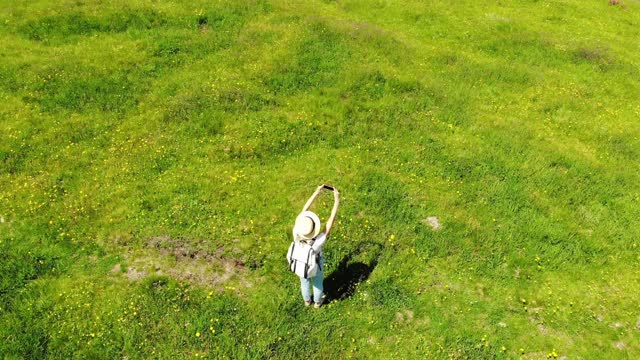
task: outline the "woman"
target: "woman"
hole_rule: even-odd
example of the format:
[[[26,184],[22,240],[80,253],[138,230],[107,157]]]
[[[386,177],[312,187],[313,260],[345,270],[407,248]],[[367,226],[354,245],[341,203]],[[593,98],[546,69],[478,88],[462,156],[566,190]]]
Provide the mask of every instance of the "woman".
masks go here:
[[[324,184],[319,186],[303,207],[302,212],[297,216],[293,231],[294,243],[305,242],[313,247],[314,252],[318,257],[318,269],[315,275],[309,278],[300,277],[301,283],[301,292],[306,306],[310,306],[313,301],[315,308],[319,308],[323,300],[323,280],[324,260],[322,254],[322,248],[331,231],[336,216],[339,203],[339,194],[338,190],[331,186]],[[316,214],[308,210],[314,201],[323,189],[332,190],[334,195],[334,203],[332,211],[326,225],[325,231],[321,233],[321,225],[320,220]],[[313,285],[313,299],[312,301],[310,290],[311,285]]]

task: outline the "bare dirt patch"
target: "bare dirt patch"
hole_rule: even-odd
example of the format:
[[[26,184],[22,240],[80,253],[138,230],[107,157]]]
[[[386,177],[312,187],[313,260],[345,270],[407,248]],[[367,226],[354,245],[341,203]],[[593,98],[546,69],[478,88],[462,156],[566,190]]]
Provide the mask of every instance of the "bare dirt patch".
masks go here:
[[[146,277],[147,273],[144,271],[138,271],[135,267],[131,267],[127,269],[126,274],[127,279],[132,280],[132,281],[139,280],[145,277]]]
[[[130,250],[124,255],[127,266],[124,274],[125,278],[131,281],[137,281],[152,275],[165,275],[180,281],[184,281],[202,286],[220,290],[224,288],[235,289],[239,287],[251,287],[252,283],[248,279],[248,271],[245,259],[240,256],[240,251],[234,248],[229,250],[222,247],[210,249],[204,241],[193,243],[183,240],[163,236],[149,239],[142,250]],[[117,264],[110,272],[115,275],[122,273],[121,264]]]
[[[117,274],[121,272],[121,264],[117,264],[109,271],[113,274]]]
[[[547,328],[542,324],[538,324],[537,327],[538,331],[543,335],[546,335],[547,333]]]
[[[405,311],[397,312],[395,318],[397,322],[409,321],[413,320],[414,316],[414,315],[413,311],[409,310],[403,310]]]
[[[619,6],[623,8],[625,8],[626,7],[624,3],[620,0],[609,0],[608,4],[612,6]]]
[[[441,225],[437,217],[435,216],[429,216],[423,220],[424,223],[428,225],[434,230],[439,230],[441,227]]]

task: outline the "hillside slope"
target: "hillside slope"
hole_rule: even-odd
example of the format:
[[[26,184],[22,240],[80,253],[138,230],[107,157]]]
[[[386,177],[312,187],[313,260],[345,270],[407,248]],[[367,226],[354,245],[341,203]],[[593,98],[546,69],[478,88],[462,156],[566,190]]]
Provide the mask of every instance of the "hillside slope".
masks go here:
[[[379,0],[303,1],[265,0],[163,2],[149,1],[0,1],[0,333],[0,354],[7,358],[351,358],[639,358],[640,310],[637,296],[640,279],[640,2],[629,0],[611,6],[606,0],[506,1],[488,4],[475,1],[436,2]],[[343,193],[338,223],[325,247],[327,305],[318,310],[303,307],[298,281],[284,263],[293,221],[309,195],[322,182],[334,184]],[[325,195],[314,208],[326,219],[332,199]]]

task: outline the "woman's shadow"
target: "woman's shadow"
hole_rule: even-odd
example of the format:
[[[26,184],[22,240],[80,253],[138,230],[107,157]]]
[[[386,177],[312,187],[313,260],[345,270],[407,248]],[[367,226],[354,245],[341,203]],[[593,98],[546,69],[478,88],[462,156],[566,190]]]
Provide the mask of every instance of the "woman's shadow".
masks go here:
[[[383,245],[378,243],[370,242],[363,242],[357,248],[342,259],[335,270],[325,279],[325,301],[330,302],[336,300],[343,300],[351,297],[355,292],[357,285],[361,282],[367,280],[370,275],[376,266],[383,249]],[[351,262],[355,258],[365,258],[368,260]]]

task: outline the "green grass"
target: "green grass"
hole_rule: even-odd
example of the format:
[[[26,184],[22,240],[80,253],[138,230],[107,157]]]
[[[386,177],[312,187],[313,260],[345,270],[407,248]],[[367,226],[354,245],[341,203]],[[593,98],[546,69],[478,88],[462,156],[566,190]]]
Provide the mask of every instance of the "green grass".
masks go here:
[[[606,1],[503,1],[498,3],[394,1],[225,1],[157,2],[45,1],[33,2],[3,1],[0,7],[0,303],[0,354],[6,358],[301,358],[637,358],[640,354],[637,286],[640,281],[640,121],[640,22],[640,4],[631,0],[614,7]],[[318,311],[303,307],[297,278],[287,270],[284,260],[295,216],[316,186],[324,182],[338,186],[343,197],[337,225],[325,247],[327,291],[335,300]],[[325,220],[332,198],[324,195],[314,207]],[[436,215],[443,227],[435,232],[424,220]]]

